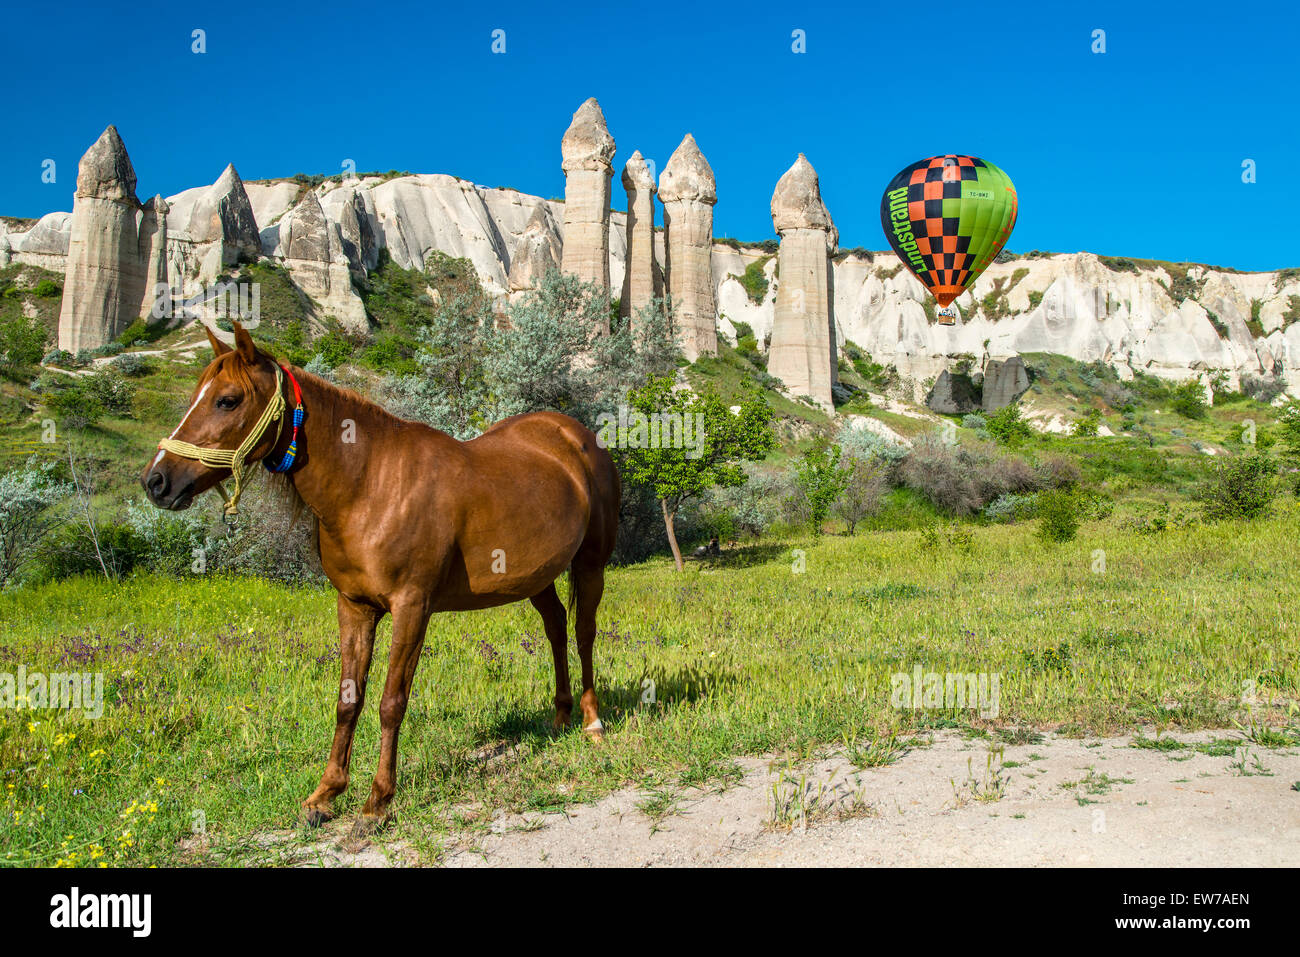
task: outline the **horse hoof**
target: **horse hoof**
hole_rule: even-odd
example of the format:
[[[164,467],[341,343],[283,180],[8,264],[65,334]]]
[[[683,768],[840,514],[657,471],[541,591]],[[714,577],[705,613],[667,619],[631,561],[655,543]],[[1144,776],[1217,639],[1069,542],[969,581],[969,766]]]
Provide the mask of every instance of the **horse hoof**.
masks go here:
[[[599,719],[595,719],[584,728],[584,732],[593,744],[599,744],[603,742],[605,737],[602,723]]]
[[[331,813],[314,808],[308,808],[304,810],[303,819],[305,824],[311,828],[317,828],[329,821],[334,817]]]
[[[354,821],[349,833],[349,839],[353,841],[363,840],[373,835],[387,819],[363,814]]]

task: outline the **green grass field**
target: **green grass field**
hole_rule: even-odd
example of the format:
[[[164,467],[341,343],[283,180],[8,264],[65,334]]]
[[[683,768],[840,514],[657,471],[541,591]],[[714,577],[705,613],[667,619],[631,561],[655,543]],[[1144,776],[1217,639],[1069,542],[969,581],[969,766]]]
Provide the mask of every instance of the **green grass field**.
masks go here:
[[[1034,537],[1032,525],[974,527],[971,548],[923,548],[920,531],[892,531],[757,543],[679,575],[665,559],[610,570],[596,649],[597,683],[608,740],[597,748],[577,730],[551,734],[553,670],[539,619],[529,605],[434,617],[401,741],[395,820],[378,838],[409,843],[430,862],[457,832],[484,828],[497,810],[550,811],[632,784],[662,789],[730,779],[737,756],[773,753],[798,759],[846,744],[865,754],[876,741],[940,726],[986,735],[998,728],[1038,728],[1087,735],[1138,729],[1230,727],[1244,717],[1243,694],[1253,691],[1283,739],[1295,741],[1300,693],[1300,506],[1288,498],[1269,519],[1198,526],[1143,536],[1121,528],[1119,516],[1085,525],[1076,542],[1049,547]],[[38,865],[239,864],[267,860],[264,832],[295,827],[299,803],[319,779],[332,731],[338,671],[333,591],[285,588],[257,580],[139,578],[115,584],[87,577],[0,594],[0,672],[103,672],[106,704],[98,721],[47,710],[0,709],[0,863]],[[958,709],[902,710],[890,704],[890,676],[920,664],[928,671],[1001,674],[1001,701],[996,720]],[[378,751],[377,701],[371,698],[358,728],[351,787],[335,808],[352,815],[365,799]],[[381,629],[373,675],[386,668],[387,622]]]

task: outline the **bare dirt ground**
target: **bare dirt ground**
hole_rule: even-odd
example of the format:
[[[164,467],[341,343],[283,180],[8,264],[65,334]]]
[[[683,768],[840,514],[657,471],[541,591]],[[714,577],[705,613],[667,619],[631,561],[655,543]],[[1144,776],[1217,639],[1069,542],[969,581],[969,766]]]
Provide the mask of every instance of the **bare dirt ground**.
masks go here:
[[[1046,735],[1034,743],[1001,745],[942,733],[887,766],[858,770],[842,756],[800,766],[758,759],[742,759],[743,778],[725,788],[647,793],[629,789],[561,814],[497,816],[489,831],[462,835],[441,860],[445,866],[1055,866],[1297,866],[1300,855],[1300,748],[1262,749],[1235,733],[1218,732],[1175,736],[1190,747],[1174,750],[1134,748],[1133,737],[1075,740]],[[290,848],[290,836],[266,835],[268,849],[283,840],[279,855],[285,864],[337,866],[387,866],[408,863],[415,857],[398,839],[375,844],[348,840],[346,820],[333,822],[314,842]],[[1213,754],[1193,748],[1214,741]]]

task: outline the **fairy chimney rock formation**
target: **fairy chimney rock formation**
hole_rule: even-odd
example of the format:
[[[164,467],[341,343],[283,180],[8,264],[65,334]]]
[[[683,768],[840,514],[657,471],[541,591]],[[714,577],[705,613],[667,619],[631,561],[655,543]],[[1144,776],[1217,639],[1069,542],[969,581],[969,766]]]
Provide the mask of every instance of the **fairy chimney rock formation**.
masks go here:
[[[220,261],[216,266],[231,266],[241,262],[255,262],[262,253],[259,231],[245,188],[233,164],[229,164],[218,179],[196,203],[191,213],[188,230],[190,239],[199,244],[214,244],[214,248],[220,252]]]
[[[329,232],[326,218],[316,193],[308,189],[302,200],[292,209],[287,226],[288,238],[282,240],[285,259],[322,263],[330,262]]]
[[[615,152],[615,141],[608,131],[603,114],[595,98],[589,98],[576,111],[562,141],[562,168],[566,176],[564,215],[564,235],[561,269],[585,282],[593,282],[608,294],[610,284],[608,231],[611,193],[612,159]]]
[[[660,177],[659,196],[664,208],[666,282],[683,351],[689,360],[717,353],[716,306],[711,264],[713,208],[717,200],[714,174],[689,132],[670,158]]]
[[[308,190],[289,214],[281,233],[284,262],[294,282],[312,301],[312,313],[319,322],[330,316],[339,321],[348,331],[364,335],[369,331],[364,305],[352,287],[351,266],[344,245],[340,227],[328,221],[315,190]]]
[[[555,235],[547,217],[545,204],[539,203],[532,212],[517,242],[511,260],[508,279],[511,294],[535,288],[547,271],[558,267]]]
[[[776,296],[772,336],[769,349],[768,372],[783,381],[791,395],[806,395],[828,412],[833,411],[832,387],[837,381],[831,262],[838,238],[832,219],[820,195],[818,175],[802,153],[778,182],[771,201],[771,218],[780,237],[778,260],[779,283]]]
[[[636,312],[662,293],[656,287],[654,245],[654,197],[657,187],[648,165],[640,152],[636,151],[625,165],[621,178],[627,197],[626,258],[623,288],[620,303],[620,314],[624,317],[635,317]]]
[[[137,219],[141,207],[135,195],[136,176],[118,131],[111,124],[80,160],[59,324],[59,348],[72,352],[100,347],[111,341],[138,316],[143,294],[145,266],[140,257]]]
[[[156,321],[171,315],[167,247],[167,215],[170,207],[161,195],[156,195],[144,205],[139,228],[138,243],[139,259],[144,269],[142,293],[137,315],[145,317],[150,321]]]
[[[378,267],[378,246],[376,242],[363,192],[359,189],[354,189],[348,202],[344,203],[339,211],[338,223],[344,246],[344,251],[354,271],[363,277],[367,270],[372,270]]]

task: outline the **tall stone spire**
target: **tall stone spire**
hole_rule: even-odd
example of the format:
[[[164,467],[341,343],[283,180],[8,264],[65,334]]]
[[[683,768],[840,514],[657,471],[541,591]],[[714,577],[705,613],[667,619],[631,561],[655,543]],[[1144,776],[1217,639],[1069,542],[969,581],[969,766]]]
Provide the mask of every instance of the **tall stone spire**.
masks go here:
[[[208,188],[196,203],[190,215],[189,235],[197,243],[220,243],[221,266],[230,266],[242,262],[255,262],[262,254],[259,231],[242,179],[233,165],[229,163],[216,182]]]
[[[608,231],[611,193],[612,159],[615,152],[615,141],[609,133],[604,116],[596,99],[590,97],[576,111],[562,141],[562,167],[566,175],[563,243],[561,269],[586,282],[594,282],[608,294],[610,287]]]
[[[833,411],[831,386],[837,382],[836,359],[837,344],[833,316],[832,272],[829,258],[837,246],[838,234],[820,194],[818,175],[802,153],[778,182],[771,201],[771,215],[780,239],[778,262],[779,281],[767,367],[768,373],[782,380],[792,395],[807,395],[828,412]]]
[[[59,324],[59,348],[72,352],[96,348],[109,342],[138,316],[143,297],[145,266],[140,257],[137,219],[141,207],[135,195],[136,176],[118,131],[111,124],[80,160]]]
[[[144,205],[138,235],[139,259],[144,269],[142,295],[137,315],[155,322],[155,304],[158,304],[157,317],[171,316],[170,300],[171,294],[169,279],[167,249],[167,215],[170,207],[161,195],[156,195]]]
[[[682,349],[691,362],[702,355],[715,355],[717,351],[716,310],[711,261],[713,208],[717,201],[715,175],[689,132],[663,169],[660,179],[659,197],[664,206],[665,254],[668,294],[675,312]]]
[[[636,150],[625,166],[621,179],[627,195],[626,253],[626,266],[619,313],[624,317],[635,317],[638,310],[662,293],[656,287],[654,271],[654,197],[657,187],[648,165],[640,152]]]

